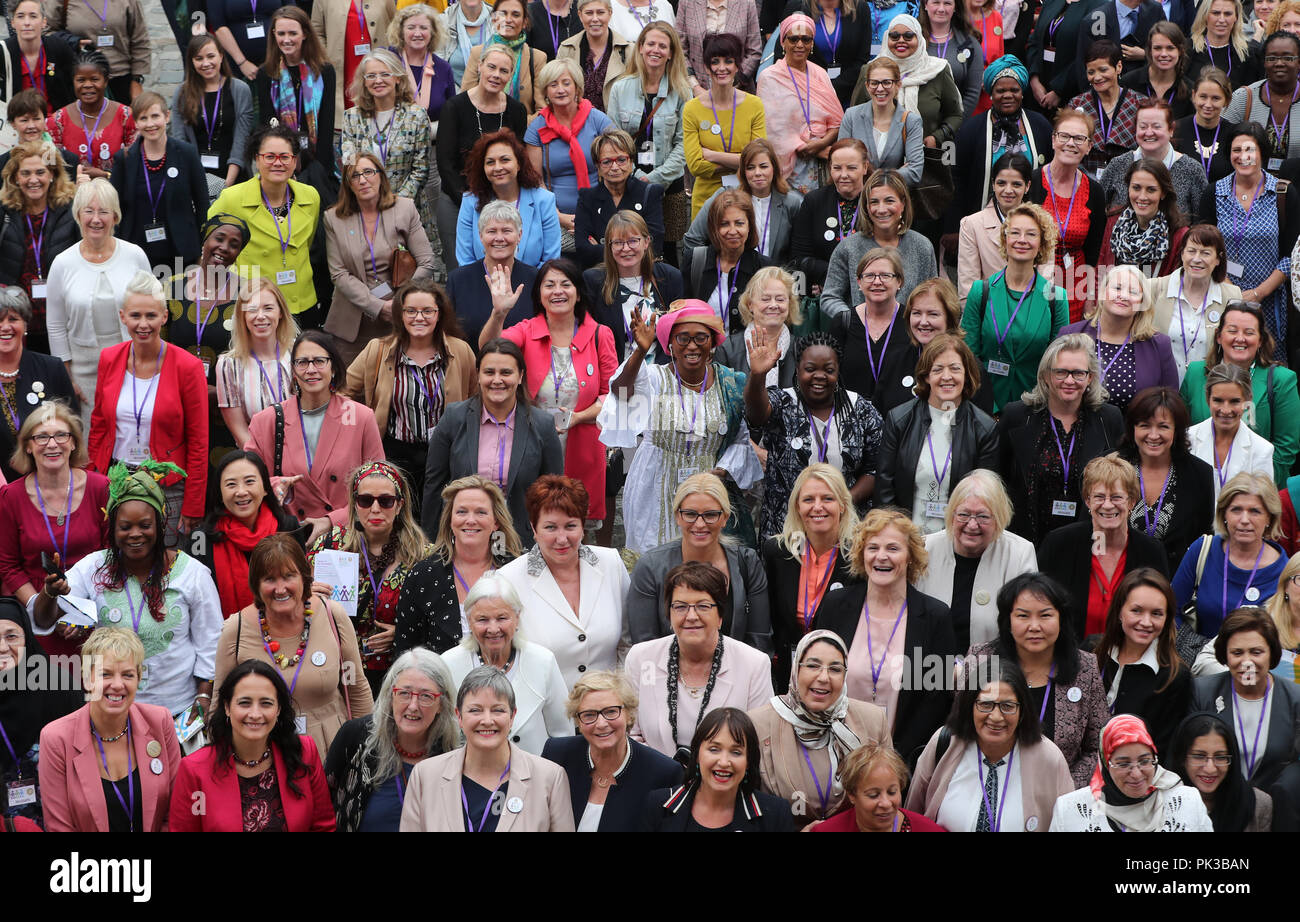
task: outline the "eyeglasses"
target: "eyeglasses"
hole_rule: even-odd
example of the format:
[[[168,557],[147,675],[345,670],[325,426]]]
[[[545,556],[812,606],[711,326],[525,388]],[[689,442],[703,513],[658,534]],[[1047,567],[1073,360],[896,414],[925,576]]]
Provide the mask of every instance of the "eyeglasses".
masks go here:
[[[887,37],[889,41],[893,42],[906,41],[912,41],[915,37],[915,32],[889,32]]]
[[[1298,59],[1296,55],[1268,55],[1264,57],[1265,64],[1285,63],[1287,64],[1296,62]]]
[[[1211,754],[1198,751],[1193,751],[1188,753],[1187,758],[1188,762],[1197,765],[1204,765],[1211,762],[1218,767],[1226,767],[1230,765],[1232,760],[1231,755],[1227,753],[1219,753]]]
[[[377,502],[381,508],[386,510],[394,507],[399,500],[396,495],[386,494],[377,496],[363,493],[358,493],[355,499],[355,503],[359,508],[368,509]]]
[[[713,341],[714,335],[710,332],[698,332],[693,334],[686,332],[679,332],[674,334],[673,338],[673,342],[680,346],[684,347],[693,344],[700,346],[705,346],[710,345]]]
[[[392,689],[394,700],[402,706],[406,706],[414,696],[418,705],[422,709],[427,709],[433,707],[441,696],[441,692],[430,692],[426,691],[418,692],[408,688],[396,687]]]
[[[435,306],[430,308],[402,308],[402,315],[408,318],[430,318],[438,316],[440,309]]]
[[[873,79],[868,81],[868,86],[870,89],[883,88],[888,89],[893,87],[897,82],[892,78],[888,78],[886,79]]]
[[[293,160],[294,154],[290,153],[259,153],[258,157],[264,162],[271,164],[288,164]]]
[[[641,246],[645,238],[638,236],[634,236],[619,240],[610,240],[611,249],[616,250],[625,250],[635,249]]]
[[[888,281],[897,278],[896,274],[892,272],[863,272],[859,278],[866,281]]]
[[[1091,371],[1087,369],[1078,369],[1052,368],[1051,373],[1054,380],[1059,383],[1064,383],[1067,379],[1079,382],[1084,382],[1090,377]]]
[[[1152,768],[1158,764],[1158,758],[1154,755],[1142,757],[1136,761],[1126,759],[1108,761],[1108,765],[1113,772],[1128,773],[1136,769],[1140,771],[1145,771]]]
[[[322,369],[329,364],[331,360],[328,356],[317,356],[313,357],[295,358],[292,363],[295,369],[304,370],[308,368]]]
[[[812,35],[789,35],[785,36],[785,41],[786,41],[792,44],[811,44],[814,40]]]
[[[700,616],[708,616],[713,614],[717,610],[718,606],[712,602],[687,603],[681,602],[673,602],[670,606],[670,611],[675,615],[680,616],[684,616],[693,610]]]
[[[688,524],[694,524],[698,519],[703,519],[706,524],[713,525],[717,523],[721,518],[724,513],[720,510],[699,511],[697,510],[679,509],[678,513]]]
[[[1114,505],[1121,505],[1130,498],[1124,494],[1115,494],[1093,493],[1088,498],[1092,504],[1097,505],[1104,503],[1108,500]]]
[[[631,161],[628,156],[624,155],[612,158],[605,158],[598,161],[599,167],[606,169],[617,166],[625,166]]]
[[[16,631],[7,631],[0,635],[0,639],[8,646],[13,647],[17,646],[24,641],[24,636],[22,632]]]
[[[1019,702],[1014,700],[1009,700],[997,701],[985,699],[977,699],[975,703],[975,709],[982,713],[992,713],[995,708],[999,710],[1003,715],[1011,715],[1017,713],[1020,707]]]
[[[841,676],[846,673],[846,667],[841,663],[834,663],[826,664],[816,659],[810,659],[800,664],[800,669],[811,674],[817,674],[825,671],[833,677]]]
[[[963,525],[973,521],[977,524],[982,527],[992,524],[993,518],[989,513],[971,513],[963,511],[954,513],[954,520],[958,523]]]
[[[621,715],[624,709],[622,705],[611,706],[598,710],[593,709],[578,712],[577,716],[579,720],[583,725],[590,726],[595,724],[598,718],[603,717],[607,722],[612,722],[618,719]]]
[[[52,441],[57,445],[66,445],[71,437],[71,433],[67,431],[59,431],[52,433],[44,433],[33,435],[32,440],[36,444],[43,447],[47,445]]]
[[[372,168],[366,168],[364,169],[354,170],[351,176],[352,180],[365,179],[369,180],[379,175],[379,171]]]
[[[383,72],[376,72],[366,73],[363,79],[367,82],[371,82],[382,79],[392,79],[394,75],[391,73],[385,71]]]
[[[1064,143],[1071,143],[1077,145],[1083,145],[1091,139],[1085,135],[1078,135],[1057,131],[1053,133],[1055,137]]]

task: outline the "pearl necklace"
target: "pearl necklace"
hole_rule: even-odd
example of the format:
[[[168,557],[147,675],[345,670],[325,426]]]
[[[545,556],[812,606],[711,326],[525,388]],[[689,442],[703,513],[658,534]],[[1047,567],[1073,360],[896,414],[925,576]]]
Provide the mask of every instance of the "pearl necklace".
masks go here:
[[[17,369],[12,372],[8,372],[0,371],[0,377],[7,379],[11,379],[16,378],[20,371],[21,370]]]

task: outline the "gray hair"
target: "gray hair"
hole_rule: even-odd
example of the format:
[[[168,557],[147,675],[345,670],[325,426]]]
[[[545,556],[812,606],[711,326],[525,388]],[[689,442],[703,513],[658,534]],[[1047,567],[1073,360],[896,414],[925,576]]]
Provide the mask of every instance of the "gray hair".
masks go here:
[[[416,647],[401,654],[386,673],[374,705],[371,726],[360,755],[362,784],[373,789],[396,776],[401,763],[395,744],[397,734],[393,704],[393,688],[402,673],[413,670],[433,681],[441,692],[437,714],[429,730],[425,754],[430,756],[452,751],[458,744],[458,733],[451,705],[454,683],[450,670],[438,654],[424,647]]]
[[[978,499],[988,507],[995,523],[994,541],[1000,537],[1009,525],[1013,515],[1013,506],[1002,479],[997,473],[987,469],[978,468],[971,471],[952,488],[945,512],[945,529],[949,537],[955,540],[956,530],[954,517],[959,505],[970,499]]]
[[[518,622],[522,613],[523,605],[513,585],[498,573],[485,573],[479,578],[467,594],[462,607],[468,621],[475,606],[484,601],[499,601],[508,606],[514,613]],[[476,652],[480,649],[472,630],[466,632],[461,642],[463,648]],[[522,634],[517,623],[512,643],[513,648],[519,648],[523,640]]]
[[[505,221],[514,225],[517,230],[522,231],[522,218],[519,211],[513,204],[499,199],[495,199],[483,206],[478,219],[478,227],[481,228],[489,223]]]
[[[72,212],[79,229],[84,235],[84,230],[81,226],[81,211],[96,201],[104,208],[112,212],[114,216],[114,225],[120,224],[122,219],[120,199],[116,190],[109,181],[101,177],[97,177],[77,185],[72,204]]]
[[[1107,393],[1102,384],[1095,342],[1088,334],[1078,333],[1062,334],[1049,344],[1039,362],[1036,385],[1032,390],[1023,392],[1022,401],[1029,410],[1038,410],[1046,407],[1051,389],[1051,370],[1059,354],[1066,351],[1079,352],[1087,357],[1090,379],[1082,403],[1090,409],[1097,409],[1107,400]]]
[[[503,672],[495,667],[484,665],[472,669],[462,681],[457,693],[456,708],[460,710],[466,697],[475,692],[482,690],[492,691],[497,697],[507,702],[512,714],[517,710],[515,694],[512,684]]]
[[[127,299],[133,295],[150,298],[160,306],[166,307],[166,296],[163,286],[155,276],[144,270],[137,270],[127,283],[124,289],[123,300],[123,308]]]
[[[18,314],[25,324],[30,326],[32,319],[32,305],[29,297],[23,289],[15,285],[0,286],[0,317],[10,312]]]

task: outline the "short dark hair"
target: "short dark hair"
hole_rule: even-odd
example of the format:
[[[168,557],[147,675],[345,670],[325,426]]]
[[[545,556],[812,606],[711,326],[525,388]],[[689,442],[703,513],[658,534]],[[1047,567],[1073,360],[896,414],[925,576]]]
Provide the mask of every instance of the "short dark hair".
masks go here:
[[[734,707],[724,707],[715,709],[706,714],[696,729],[691,742],[687,784],[698,784],[702,781],[699,763],[699,755],[703,745],[724,730],[734,739],[743,742],[746,759],[746,770],[741,782],[742,793],[753,793],[761,788],[761,753],[756,727],[745,711]],[[714,569],[710,564],[697,565]]]
[[[954,737],[973,743],[977,740],[973,712],[981,690],[996,682],[1005,683],[1011,687],[1019,704],[1019,719],[1015,733],[1016,743],[1030,745],[1042,740],[1041,726],[1037,714],[1033,709],[1027,681],[1014,657],[1001,656],[996,658],[997,673],[993,672],[994,659],[986,657],[978,657],[967,661],[966,668],[981,678],[977,681],[965,681],[957,692],[946,725]]]
[[[330,360],[331,366],[331,375],[330,384],[333,389],[338,389],[344,382],[347,370],[333,338],[330,334],[316,329],[308,329],[301,332],[296,339],[291,350],[291,363],[296,357],[300,346],[305,343],[311,343],[325,350]],[[295,373],[294,387],[296,392],[297,385]]]
[[[245,461],[253,465],[260,475],[265,496],[263,502],[278,521],[286,517],[283,508],[272,487],[270,474],[265,462],[256,451],[243,449],[232,449],[221,457],[208,480],[209,506],[210,511],[205,524],[207,530],[212,532],[211,540],[224,539],[224,533],[215,532],[215,522],[227,512],[221,501],[220,481],[225,470],[236,462]]]
[[[1010,627],[1011,612],[1021,594],[1027,592],[1045,600],[1058,611],[1059,633],[1054,645],[1053,658],[1057,670],[1056,681],[1064,686],[1074,681],[1079,671],[1078,638],[1074,636],[1073,602],[1068,591],[1057,581],[1044,573],[1031,571],[1016,576],[1003,585],[997,596],[997,630],[996,649],[1000,656],[1018,662],[1018,655]]]
[[[241,680],[251,675],[267,679],[274,687],[279,710],[275,724],[270,731],[269,742],[278,748],[286,769],[288,786],[295,796],[302,794],[294,780],[309,777],[302,755],[302,745],[295,728],[295,707],[284,679],[278,670],[262,659],[246,659],[231,670],[217,691],[217,699],[213,703],[208,725],[209,744],[215,748],[217,772],[233,770],[233,730],[226,709],[232,702],[235,688]]]
[[[1226,245],[1222,232],[1215,224],[1200,223],[1190,226],[1186,238],[1186,242],[1214,248],[1217,259],[1217,265],[1210,275],[1213,281],[1221,283],[1227,278],[1227,262]]]
[[[1106,60],[1110,65],[1115,66],[1119,65],[1122,59],[1122,52],[1120,46],[1113,41],[1104,38],[1093,41],[1087,46],[1083,61],[1084,65],[1099,60]]]
[[[1280,30],[1266,37],[1263,43],[1261,57],[1267,53],[1269,46],[1278,40],[1283,40],[1292,42],[1296,47],[1297,51],[1300,52],[1300,37],[1290,31]]]
[[[529,486],[525,495],[526,506],[530,522],[535,525],[542,513],[552,510],[559,511],[570,517],[585,520],[589,509],[589,494],[584,484],[575,478],[554,474],[548,474],[540,477]]]
[[[571,260],[564,258],[555,258],[542,263],[537,269],[532,288],[531,294],[535,316],[542,316],[545,312],[541,295],[543,282],[547,274],[552,271],[557,271],[564,275],[574,287],[576,292],[576,302],[574,308],[574,328],[580,326],[590,311],[587,301],[586,288],[581,269]]]
[[[959,329],[955,332],[946,332],[938,334],[920,350],[914,371],[915,379],[914,393],[923,401],[928,401],[930,394],[930,386],[928,380],[930,370],[943,352],[952,350],[957,353],[964,367],[964,380],[962,390],[962,400],[970,400],[979,388],[981,379],[979,361],[964,340],[964,333]]]
[[[292,153],[296,157],[299,151],[299,143],[297,134],[278,122],[274,122],[258,127],[252,132],[246,145],[245,154],[247,163],[251,166],[256,161],[264,143],[271,139],[279,139],[288,144]]]
[[[525,359],[521,348],[513,342],[502,337],[497,337],[480,347],[478,361],[480,369],[484,359],[489,355],[496,354],[506,355],[512,358],[516,363],[520,378],[517,390],[517,403],[524,406],[530,406],[531,402],[528,391]]]
[[[312,578],[312,567],[307,561],[302,546],[288,533],[278,532],[260,540],[249,555],[248,566],[248,580],[255,607],[261,612],[264,605],[260,592],[261,581],[269,574],[276,573],[297,572],[303,579],[303,602],[310,598]]]
[[[1229,150],[1237,138],[1248,135],[1255,142],[1262,157],[1272,148],[1264,126],[1253,122],[1246,121],[1237,125],[1230,133],[1228,140]]]
[[[741,40],[736,36],[727,32],[719,32],[706,35],[703,42],[703,61],[706,68],[717,58],[732,59],[738,66],[743,62],[744,50]]]
[[[484,205],[495,198],[492,185],[485,175],[485,162],[488,149],[497,144],[504,144],[510,148],[518,163],[518,173],[517,180],[520,188],[537,188],[543,185],[542,177],[528,158],[525,145],[513,131],[506,127],[496,131],[481,135],[465,155],[463,172],[468,190],[476,196],[476,210],[481,212]]]
[[[1176,192],[1169,169],[1160,160],[1144,157],[1132,162],[1126,170],[1124,181],[1125,195],[1134,175],[1138,172],[1146,172],[1154,178],[1161,192],[1161,199],[1158,209],[1165,217],[1171,228],[1184,226],[1187,221],[1179,206]],[[1167,104],[1159,101],[1149,106],[1142,106],[1141,108],[1162,108],[1168,117],[1169,111]]]
[[[1136,465],[1140,455],[1136,442],[1135,430],[1137,425],[1153,418],[1157,411],[1162,409],[1169,413],[1174,425],[1174,432],[1171,455],[1174,459],[1184,459],[1191,453],[1187,432],[1190,426],[1190,415],[1185,402],[1176,388],[1165,386],[1152,386],[1139,391],[1130,403],[1125,414],[1125,431],[1120,447],[1120,455]]]
[[[1227,648],[1231,637],[1237,633],[1255,631],[1262,635],[1269,647],[1270,655],[1270,669],[1277,667],[1281,658],[1282,648],[1275,624],[1272,618],[1264,608],[1253,606],[1236,609],[1224,619],[1214,642],[1215,656],[1219,663],[1227,666]]]
[[[44,118],[49,116],[49,105],[44,95],[39,91],[33,88],[18,92],[9,101],[7,107],[7,118],[11,123],[18,118],[30,115],[39,115]]]
[[[700,561],[688,561],[673,567],[664,577],[664,600],[665,606],[671,605],[675,591],[679,586],[696,591],[707,593],[722,612],[725,607],[727,591],[726,579],[716,567]]]

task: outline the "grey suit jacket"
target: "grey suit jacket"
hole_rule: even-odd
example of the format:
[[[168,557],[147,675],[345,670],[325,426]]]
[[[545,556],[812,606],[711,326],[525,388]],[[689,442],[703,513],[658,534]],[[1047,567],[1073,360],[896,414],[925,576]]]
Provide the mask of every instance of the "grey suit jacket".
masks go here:
[[[1297,739],[1300,735],[1300,692],[1293,683],[1278,681],[1274,678],[1269,704],[1270,712],[1268,740],[1262,740],[1251,782],[1254,786],[1266,790],[1277,780],[1287,766],[1295,763],[1297,758]],[[1230,673],[1223,673],[1194,677],[1190,712],[1202,711],[1216,714],[1227,725],[1236,727],[1235,705]],[[1232,771],[1240,770],[1240,766],[1232,765]]]
[[[767,247],[761,247],[763,255],[768,256],[773,265],[785,265],[790,252],[792,224],[795,216],[803,200],[802,194],[792,189],[783,195],[774,191],[767,232]],[[682,242],[687,248],[709,245],[707,225],[709,212],[712,202],[723,189],[719,189],[704,204],[690,225]],[[757,229],[762,244],[763,227]]]
[[[423,505],[422,524],[427,534],[437,534],[442,508],[441,490],[451,481],[477,472],[482,399],[476,396],[448,407],[430,436],[426,467],[426,482]],[[507,479],[504,490],[514,526],[526,548],[533,543],[533,534],[525,503],[525,491],[542,474],[564,474],[564,455],[552,418],[547,414],[520,404],[516,413],[515,428]]]
[[[245,154],[247,139],[253,128],[254,114],[252,93],[247,84],[237,78],[225,81],[224,89],[230,91],[236,120],[228,162],[235,164],[248,172]],[[194,124],[185,121],[181,112],[180,101],[181,87],[178,87],[173,98],[169,133],[172,137],[186,142],[199,148]]]
[[[883,152],[878,152],[873,129],[872,103],[869,102],[848,108],[840,125],[838,137],[858,139],[866,145],[871,163],[878,169],[887,168],[897,169],[910,189],[920,182],[924,165],[924,127],[919,115],[896,105]]]

